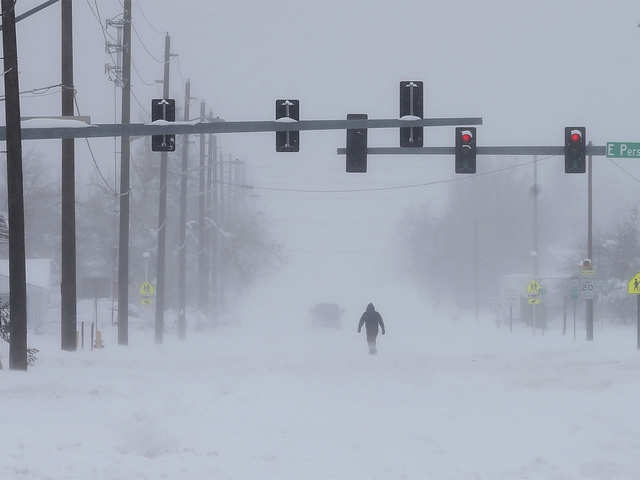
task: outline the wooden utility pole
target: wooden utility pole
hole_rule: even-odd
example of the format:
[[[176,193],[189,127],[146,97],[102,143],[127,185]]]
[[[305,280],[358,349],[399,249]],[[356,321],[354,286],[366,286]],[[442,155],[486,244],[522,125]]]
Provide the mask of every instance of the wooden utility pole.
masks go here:
[[[206,314],[208,310],[208,245],[205,232],[207,228],[205,221],[205,203],[206,199],[205,186],[206,177],[205,160],[205,134],[199,134],[200,146],[199,181],[199,189],[198,204],[199,208],[198,225],[199,232],[198,253],[198,304],[200,312]],[[200,121],[205,122],[205,103],[201,101],[200,110]]]
[[[77,347],[76,332],[77,328],[76,307],[76,243],[75,198],[75,139],[62,139],[61,193],[61,349],[68,351],[75,351]],[[72,0],[61,0],[61,17],[62,23],[61,34],[62,112],[62,116],[74,116],[74,110],[73,43]]]
[[[215,304],[217,297],[216,290],[217,286],[215,274],[211,275],[214,270],[216,239],[216,232],[214,228],[215,211],[214,206],[217,202],[215,200],[215,193],[216,171],[217,167],[215,163],[216,153],[216,137],[210,133],[208,137],[207,176],[206,213],[206,219],[205,238],[207,253],[207,268],[206,272],[208,285],[207,296],[207,304],[212,315],[215,315]]]
[[[22,159],[19,88],[14,0],[2,0],[2,24],[4,76],[7,161],[7,169],[9,241],[10,321],[10,349],[9,358],[10,370],[27,370],[27,310],[25,257],[24,212]]]
[[[180,339],[184,339],[186,335],[186,211],[188,170],[189,136],[184,134],[183,141],[180,200],[179,242],[179,277],[178,294],[179,298],[178,315],[178,334]],[[187,80],[185,88],[184,120],[189,122],[190,88],[190,80]]]
[[[156,343],[162,343],[164,330],[164,302],[165,294],[166,242],[167,192],[167,176],[168,156],[168,152],[161,152],[160,184],[158,227],[157,268],[156,308],[155,325],[155,339]],[[164,62],[163,91],[163,98],[169,98],[170,60],[170,38],[168,34],[165,37]]]
[[[126,136],[121,136],[121,145],[120,194],[119,235],[118,298],[118,343],[123,346],[128,344],[129,263],[130,183],[130,138]],[[122,52],[123,56],[122,73],[122,124],[128,125],[130,121],[131,73],[131,24],[132,20],[131,5],[131,0],[124,0],[123,23],[123,33]]]

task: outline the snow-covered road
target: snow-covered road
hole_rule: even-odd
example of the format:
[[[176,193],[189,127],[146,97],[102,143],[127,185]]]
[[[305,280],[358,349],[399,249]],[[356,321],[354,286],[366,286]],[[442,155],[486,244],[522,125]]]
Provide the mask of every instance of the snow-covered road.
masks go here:
[[[519,329],[512,334],[492,327],[465,326],[417,328],[390,323],[389,334],[381,339],[378,357],[367,356],[364,339],[350,330],[314,333],[301,329],[285,334],[260,328],[228,328],[180,343],[170,338],[161,348],[152,344],[152,334],[132,331],[131,346],[123,349],[108,343],[103,351],[63,354],[56,349],[56,338],[31,337],[42,349],[41,362],[26,375],[5,370],[0,373],[0,479],[279,479],[313,480],[342,479],[640,479],[640,355],[635,351],[633,330],[605,330],[592,346],[549,331],[544,338]]]

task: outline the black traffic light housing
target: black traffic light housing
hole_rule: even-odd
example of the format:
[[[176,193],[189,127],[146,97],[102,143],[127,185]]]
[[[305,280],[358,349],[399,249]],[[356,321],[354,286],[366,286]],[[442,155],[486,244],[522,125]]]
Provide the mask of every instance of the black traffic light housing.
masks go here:
[[[361,129],[347,129],[346,148],[346,173],[367,173],[367,128]],[[347,120],[368,120],[368,114],[347,114]]]
[[[170,122],[175,122],[175,116],[176,110],[175,103],[175,99],[152,99],[152,123],[158,120],[162,120]],[[175,134],[170,134],[168,135],[152,135],[152,151],[157,152],[171,152],[175,151]]]
[[[400,118],[410,118],[415,117],[423,119],[423,81],[400,81]],[[424,127],[404,127],[400,129],[400,147],[423,147]]]
[[[586,173],[586,131],[585,127],[565,127],[565,173]]]
[[[299,121],[299,100],[289,99],[281,99],[276,100],[275,109],[275,115],[276,121],[284,122],[295,122]],[[298,130],[291,130],[289,131],[280,131],[276,132],[276,152],[299,152],[299,142],[300,134]]]
[[[455,132],[455,173],[460,174],[476,174],[476,159],[477,149],[476,144],[477,140],[476,133],[476,128],[472,127],[456,127]]]

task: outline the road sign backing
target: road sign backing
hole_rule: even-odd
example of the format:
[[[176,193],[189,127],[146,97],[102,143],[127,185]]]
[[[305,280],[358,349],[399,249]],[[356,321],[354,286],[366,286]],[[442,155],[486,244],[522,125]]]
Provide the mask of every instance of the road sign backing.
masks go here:
[[[640,295],[640,272],[639,272],[629,281],[628,286],[628,292],[629,294]]]

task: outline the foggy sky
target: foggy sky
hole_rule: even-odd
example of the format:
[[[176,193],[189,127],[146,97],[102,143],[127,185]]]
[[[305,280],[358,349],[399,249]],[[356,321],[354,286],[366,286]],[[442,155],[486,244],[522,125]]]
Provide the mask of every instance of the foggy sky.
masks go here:
[[[485,124],[478,129],[478,145],[561,145],[564,126],[584,125],[593,143],[640,140],[637,130],[640,18],[637,1],[537,1],[380,2],[324,0],[215,2],[208,0],[133,0],[133,24],[155,57],[162,57],[163,37],[142,18],[139,5],[157,28],[172,34],[172,51],[180,55],[180,72],[172,61],[172,95],[182,104],[185,76],[192,79],[192,95],[205,100],[214,113],[228,120],[272,120],[275,98],[300,98],[302,119],[344,118],[347,113],[368,113],[371,119],[398,116],[398,81],[413,79],[425,81],[425,116],[482,116]],[[372,292],[388,274],[394,252],[399,221],[408,206],[443,203],[447,188],[437,187],[374,193],[316,194],[261,192],[253,200],[269,220],[273,234],[286,246],[297,279],[334,296],[337,278]],[[316,189],[408,184],[447,178],[453,175],[452,157],[369,157],[368,175],[345,175],[344,158],[336,156],[335,149],[345,145],[344,132],[302,132],[299,154],[275,154],[274,134],[218,136],[222,149],[250,162],[251,184]],[[95,122],[114,122],[114,89],[104,76],[104,38],[85,1],[74,1],[75,81],[80,109]],[[60,82],[59,5],[18,24],[20,83],[23,90]],[[585,219],[584,176],[564,177],[561,157],[542,163],[543,192],[541,214],[565,216],[570,227],[580,228]],[[595,160],[595,228],[604,227],[636,200],[637,183],[603,158]],[[152,59],[133,35],[133,62],[147,83],[161,78],[161,65]],[[59,95],[22,99],[22,115],[60,114]],[[102,169],[113,178],[113,139],[92,140]],[[76,141],[79,194],[93,173],[83,141]],[[151,98],[160,96],[160,85],[147,86],[133,73],[133,92],[148,110]],[[425,145],[448,145],[453,143],[453,128],[427,129]],[[59,163],[59,141],[39,141],[24,144]],[[397,146],[398,132],[369,131],[369,146]],[[97,0],[104,20],[122,10],[118,0]],[[147,115],[132,101],[132,121],[148,121]],[[40,0],[18,1],[18,13],[39,4]],[[622,165],[640,177],[640,168],[627,159]],[[529,225],[528,212],[523,212],[523,225]],[[497,162],[507,164],[514,159],[504,157]],[[479,156],[479,171],[487,168]]]

